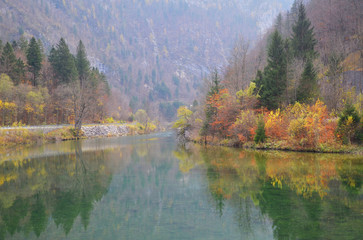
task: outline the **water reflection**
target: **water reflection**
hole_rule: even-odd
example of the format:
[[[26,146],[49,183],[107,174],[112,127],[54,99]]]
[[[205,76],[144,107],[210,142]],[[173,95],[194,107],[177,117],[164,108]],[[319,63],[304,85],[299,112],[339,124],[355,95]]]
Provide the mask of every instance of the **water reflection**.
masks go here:
[[[362,197],[363,163],[361,156],[295,153],[277,152],[249,152],[226,148],[192,146],[188,149],[181,149],[175,155],[180,160],[180,164],[192,166],[193,158],[195,165],[200,164],[198,158],[202,157],[207,167],[207,176],[210,192],[215,202],[215,206],[219,215],[223,215],[224,207],[228,202],[233,206],[236,222],[244,236],[254,237],[250,227],[263,217],[252,216],[250,210],[253,209],[249,204],[259,207],[262,214],[272,220],[274,239],[357,239],[363,235],[362,227],[363,219]],[[179,156],[191,156],[187,158]]]
[[[0,239],[224,239],[359,239],[363,234],[361,226],[363,222],[363,192],[362,188],[363,162],[360,156],[244,151],[236,149],[193,145],[181,148],[175,144],[173,136],[164,134],[154,136],[90,140],[49,145],[0,156]]]
[[[32,159],[20,159],[1,163],[0,168],[0,239],[4,239],[7,234],[13,235],[16,232],[23,232],[26,234],[34,233],[37,237],[46,229],[49,217],[52,217],[57,226],[63,229],[67,235],[70,231],[76,218],[79,216],[83,226],[86,229],[89,223],[90,215],[94,204],[101,199],[103,195],[107,193],[107,190],[111,181],[112,175],[105,165],[105,152],[95,152],[83,153],[79,142],[74,144],[74,153],[43,157]]]

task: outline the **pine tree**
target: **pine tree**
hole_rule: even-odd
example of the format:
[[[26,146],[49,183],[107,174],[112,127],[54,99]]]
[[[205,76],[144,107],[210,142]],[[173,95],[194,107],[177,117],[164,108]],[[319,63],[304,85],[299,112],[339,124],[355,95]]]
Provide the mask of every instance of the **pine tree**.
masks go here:
[[[209,97],[217,93],[221,90],[221,83],[220,85],[221,81],[217,70],[216,68],[212,74],[212,79],[210,88],[208,92],[207,97]]]
[[[294,54],[296,58],[306,61],[309,57],[314,57],[318,54],[314,49],[317,42],[314,35],[314,29],[311,25],[311,21],[307,18],[304,5],[300,2],[298,9],[298,18],[294,25],[292,29],[293,30],[292,39],[292,46],[294,50]]]
[[[24,76],[24,65],[23,61],[19,58],[17,60],[12,46],[9,42],[7,42],[3,49],[0,60],[1,70],[2,72],[6,74],[12,79],[15,84],[18,84],[20,81],[22,76]]]
[[[285,49],[284,42],[281,36],[276,29],[272,36],[271,42],[268,49],[268,65],[264,68],[263,85],[260,95],[260,99],[263,106],[265,106],[269,109],[276,109],[281,104],[284,99],[283,98],[286,88],[287,83],[286,82],[286,54]]]
[[[22,35],[19,40],[19,44],[20,48],[23,52],[26,52],[29,44],[28,41],[24,36],[25,35]]]
[[[0,38],[0,55],[2,53],[4,46],[2,41]]]
[[[24,78],[25,76],[25,65],[23,61],[19,58],[18,58],[15,65],[13,69],[13,71],[12,75],[14,78],[13,80],[16,85],[20,83],[21,82],[21,78]]]
[[[301,0],[294,0],[294,2],[293,2],[289,16],[291,21],[294,22],[296,22],[298,18],[298,10],[299,12],[298,8],[301,3]]]
[[[51,64],[56,75],[60,81],[60,83],[69,83],[75,81],[77,78],[77,70],[74,57],[70,52],[68,46],[63,38],[61,38],[59,42],[56,47],[57,48],[52,48],[50,53],[49,60]]]
[[[318,90],[317,75],[312,62],[311,58],[309,58],[306,63],[300,81],[297,91],[297,99],[299,102],[308,103],[313,101],[317,94]]]
[[[256,87],[254,91],[255,96],[257,94],[262,90],[263,86],[263,75],[262,71],[258,70],[256,76],[256,77],[253,81],[256,85]]]
[[[42,56],[40,48],[35,38],[33,37],[30,41],[30,43],[27,52],[27,62],[29,67],[29,71],[33,74],[33,77],[32,82],[35,87],[37,84],[37,79],[39,75],[39,73],[42,67]]]
[[[281,34],[282,34],[283,24],[283,18],[281,13],[280,12],[275,21],[275,29]]]
[[[80,81],[80,85],[82,89],[83,84],[87,79],[89,74],[90,68],[90,64],[87,58],[86,50],[84,45],[83,45],[82,41],[79,41],[79,44],[77,48],[76,62],[76,66],[78,71],[78,76]]]
[[[200,131],[200,135],[205,137],[205,141],[206,143],[206,138],[210,133],[210,123],[212,123],[216,114],[216,108],[210,105],[211,104],[206,104],[205,113],[206,118]],[[210,97],[214,95],[214,94],[218,94],[222,88],[221,83],[220,77],[219,77],[217,69],[216,68],[212,74],[211,84],[209,88],[209,90],[206,97],[208,102]]]
[[[2,72],[5,73],[10,76],[14,67],[16,63],[16,57],[12,46],[8,41],[4,46],[0,61],[2,69]]]

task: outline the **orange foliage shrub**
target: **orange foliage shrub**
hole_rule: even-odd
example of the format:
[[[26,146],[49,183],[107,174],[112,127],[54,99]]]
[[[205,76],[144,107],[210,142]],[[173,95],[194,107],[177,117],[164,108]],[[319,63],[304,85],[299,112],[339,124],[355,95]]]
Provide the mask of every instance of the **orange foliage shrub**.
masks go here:
[[[229,94],[228,89],[221,89],[220,92],[210,97],[208,104],[213,107],[217,109],[214,119],[214,121],[210,124],[213,132],[214,132],[220,137],[224,138],[231,137],[230,130],[239,112],[239,107],[237,102],[235,98],[234,98]]]
[[[255,111],[247,109],[248,110],[242,110],[231,127],[230,130],[230,134],[236,136],[237,136],[241,143],[244,143],[248,141],[252,141],[254,137],[256,129],[257,129],[257,115]]]
[[[287,130],[288,124],[286,116],[279,109],[274,112],[272,111],[265,116],[265,128],[266,136],[271,139],[278,140],[286,140],[288,136]]]
[[[288,130],[289,138],[294,145],[302,147],[316,147],[320,144],[325,143],[330,143],[334,142],[335,138],[336,121],[330,119],[330,117],[326,105],[319,100],[312,106],[298,103],[286,109],[286,115],[288,119],[289,123]]]

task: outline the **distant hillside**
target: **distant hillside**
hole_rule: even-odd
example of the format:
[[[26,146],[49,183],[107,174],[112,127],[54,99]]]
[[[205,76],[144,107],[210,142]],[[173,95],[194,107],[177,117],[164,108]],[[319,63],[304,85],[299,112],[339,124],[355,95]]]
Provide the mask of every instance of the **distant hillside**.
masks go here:
[[[188,0],[117,0],[111,1],[87,0],[3,0],[0,3],[0,31],[3,42],[18,39],[22,36],[29,38],[33,36],[42,40],[46,50],[59,41],[60,37],[65,37],[73,53],[80,38],[85,44],[92,64],[106,73],[114,94],[125,107],[130,107],[135,111],[139,108],[144,108],[155,115],[161,110],[160,118],[168,118],[168,109],[175,109],[179,102],[190,103],[196,98],[202,78],[212,68],[227,64],[232,46],[240,34],[246,39],[253,40],[261,33],[265,31],[279,11],[290,8],[292,0],[277,1],[263,0],[258,1]]]

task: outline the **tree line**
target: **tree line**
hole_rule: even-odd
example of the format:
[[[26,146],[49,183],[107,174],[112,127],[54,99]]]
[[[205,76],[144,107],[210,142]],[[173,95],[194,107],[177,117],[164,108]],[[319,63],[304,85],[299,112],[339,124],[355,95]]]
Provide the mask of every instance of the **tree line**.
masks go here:
[[[204,88],[204,96],[199,100],[204,104],[187,118],[179,116],[180,120],[183,124],[179,127],[193,131],[192,137],[200,141],[239,146],[252,143],[261,144],[266,147],[328,151],[334,149],[341,149],[341,143],[361,143],[363,139],[363,96],[360,90],[343,84],[342,77],[346,63],[359,47],[356,43],[349,44],[351,53],[345,52],[345,59],[336,60],[333,48],[332,53],[328,58],[326,52],[322,50],[320,43],[323,39],[315,36],[315,29],[307,15],[305,4],[295,1],[290,12],[285,15],[286,21],[283,25],[283,16],[279,15],[274,26],[264,38],[265,45],[258,43],[255,49],[249,50],[248,42],[239,40],[234,47],[229,64],[226,68],[223,76],[217,69],[212,73]],[[359,29],[352,31],[353,37],[360,34]],[[248,72],[255,72],[255,78]]]
[[[75,124],[76,129],[80,129],[81,125],[83,121],[95,122],[100,121],[106,117],[106,104],[110,94],[110,90],[105,75],[95,68],[91,67],[90,63],[87,57],[86,48],[80,39],[75,56],[71,53],[65,40],[62,37],[57,44],[52,47],[48,55],[45,54],[42,42],[32,37],[29,41],[22,37],[19,41],[7,42],[4,45],[0,40],[0,113],[1,125],[36,124],[50,124],[71,123]]]

